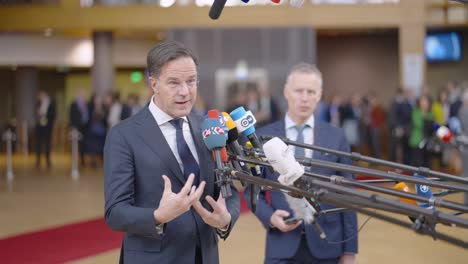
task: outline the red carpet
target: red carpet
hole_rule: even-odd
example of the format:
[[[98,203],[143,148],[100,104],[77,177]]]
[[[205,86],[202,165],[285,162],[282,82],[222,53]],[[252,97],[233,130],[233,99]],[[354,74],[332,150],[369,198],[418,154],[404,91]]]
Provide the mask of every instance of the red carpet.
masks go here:
[[[63,226],[20,235],[0,240],[0,263],[29,264],[51,264],[62,263],[75,260],[105,252],[111,250],[120,248],[123,234],[118,232],[114,232],[105,225],[104,219],[100,218]],[[249,210],[246,202],[241,193],[241,213],[245,213]]]
[[[0,240],[0,262],[20,264],[26,263],[37,264],[49,264],[62,263],[97,254],[120,247],[122,238],[122,234],[110,230],[105,224],[102,218],[83,222],[16,236]]]

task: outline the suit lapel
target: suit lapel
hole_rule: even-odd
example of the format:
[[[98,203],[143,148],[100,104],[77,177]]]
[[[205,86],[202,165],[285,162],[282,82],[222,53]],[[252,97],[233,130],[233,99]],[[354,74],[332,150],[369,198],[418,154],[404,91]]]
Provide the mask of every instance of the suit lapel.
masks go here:
[[[138,117],[136,122],[140,125],[140,128],[136,130],[136,132],[146,144],[152,150],[154,154],[158,156],[164,165],[168,167],[175,176],[183,183],[185,183],[185,179],[178,163],[175,157],[159,127],[148,108],[146,107],[138,113]]]

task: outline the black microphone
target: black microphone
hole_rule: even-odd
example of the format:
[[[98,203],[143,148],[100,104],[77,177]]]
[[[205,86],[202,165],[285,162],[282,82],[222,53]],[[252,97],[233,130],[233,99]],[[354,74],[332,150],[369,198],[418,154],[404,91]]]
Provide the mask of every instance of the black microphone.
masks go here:
[[[220,16],[227,1],[228,0],[214,0],[209,12],[209,17],[214,20],[218,19]]]
[[[223,117],[224,115],[226,125],[228,129],[228,137],[227,141],[228,147],[235,155],[242,157],[246,157],[245,153],[244,153],[243,149],[237,141],[239,136],[237,128],[235,123],[229,114],[225,112],[222,112]],[[258,186],[254,184],[250,184],[250,203],[251,209],[254,213],[256,211],[256,207],[260,190]],[[242,170],[250,175],[252,175],[250,168],[245,162],[241,161],[237,163],[242,167]],[[256,165],[256,170],[258,167]]]

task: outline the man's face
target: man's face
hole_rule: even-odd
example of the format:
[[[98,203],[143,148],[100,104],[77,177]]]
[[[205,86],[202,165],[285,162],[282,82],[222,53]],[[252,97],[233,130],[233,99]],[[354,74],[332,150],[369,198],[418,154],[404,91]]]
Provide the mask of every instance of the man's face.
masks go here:
[[[174,118],[180,118],[189,114],[195,102],[197,94],[197,71],[196,66],[192,58],[188,57],[183,57],[170,61],[164,65],[158,78],[154,79],[150,77],[151,86],[155,95],[155,104],[163,111]]]
[[[284,89],[284,95],[288,103],[288,113],[292,120],[299,124],[303,124],[312,115],[316,108],[317,104],[321,100],[322,90],[320,80],[315,74],[309,73],[302,73],[294,73],[290,75]]]

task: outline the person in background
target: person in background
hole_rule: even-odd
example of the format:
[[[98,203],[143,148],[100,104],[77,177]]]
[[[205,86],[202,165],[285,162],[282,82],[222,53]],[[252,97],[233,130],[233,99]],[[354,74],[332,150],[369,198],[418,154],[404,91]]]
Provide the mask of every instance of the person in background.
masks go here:
[[[265,191],[260,192],[255,214],[266,230],[267,236],[264,264],[310,263],[319,264],[355,264],[358,247],[357,217],[354,212],[346,211],[318,217],[317,221],[321,226],[328,237],[327,241],[322,240],[311,224],[304,224],[300,221],[292,224],[287,224],[284,219],[295,216],[284,192],[271,190],[269,200]],[[346,152],[350,152],[350,148],[347,142],[342,129],[321,121],[314,117],[314,112],[322,94],[322,74],[315,66],[305,63],[301,63],[294,66],[287,78],[284,88],[283,93],[288,105],[286,116],[281,120],[270,124],[258,130],[257,135],[262,134],[288,138],[301,143],[310,144]],[[346,164],[351,164],[351,159],[298,148],[293,148],[296,157],[304,157]],[[326,175],[338,175],[353,179],[353,175],[332,170],[315,168],[311,168],[309,171]],[[269,180],[278,181],[279,174],[266,171],[264,176]],[[335,207],[325,204],[320,204],[321,208],[325,210]],[[244,193],[247,199],[250,200],[250,192],[248,188]],[[346,241],[342,243],[332,244],[328,241]]]
[[[390,131],[390,142],[389,146],[390,152],[389,160],[396,162],[401,162],[408,165],[410,164],[410,151],[408,139],[411,131],[411,123],[412,107],[410,103],[405,95],[405,91],[401,88],[399,88],[396,94],[390,107],[389,114],[388,122]],[[398,150],[401,150],[401,160],[398,160],[397,156]]]
[[[423,166],[429,168],[430,166],[430,162],[431,154],[427,151],[426,146],[428,139],[432,137],[433,123],[434,118],[431,109],[431,101],[428,95],[423,95],[418,98],[417,102],[417,106],[413,109],[412,114],[412,127],[410,136],[409,140],[409,144],[411,149],[411,165],[418,167]]]
[[[371,122],[370,126],[371,146],[370,150],[371,152],[371,156],[378,158],[381,158],[382,155],[381,150],[381,134],[383,130],[385,123],[385,112],[379,101],[377,97],[371,94],[370,99],[370,108]]]
[[[41,159],[42,154],[44,154],[46,161],[47,167],[50,168],[52,166],[50,157],[51,147],[51,141],[56,114],[55,102],[45,91],[41,90],[37,93],[36,115],[36,167],[39,168],[40,167]]]
[[[85,146],[87,127],[89,120],[89,116],[90,118],[88,106],[86,99],[86,91],[83,89],[79,89],[76,94],[75,99],[70,106],[69,114],[70,126],[73,130],[74,129],[79,132],[81,136],[79,143],[79,151],[81,164],[84,165],[85,163]]]

